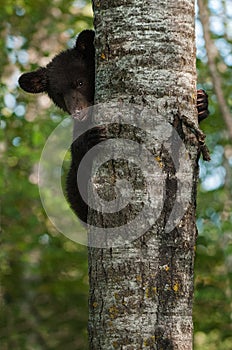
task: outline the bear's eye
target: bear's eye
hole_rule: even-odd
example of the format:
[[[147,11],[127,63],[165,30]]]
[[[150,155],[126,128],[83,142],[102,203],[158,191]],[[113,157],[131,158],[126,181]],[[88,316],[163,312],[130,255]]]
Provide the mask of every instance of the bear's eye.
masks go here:
[[[83,80],[77,80],[76,85],[79,89],[80,88],[83,87],[84,83]]]
[[[84,81],[82,80],[78,80],[74,82],[71,84],[72,89],[76,89],[81,88],[84,86]]]

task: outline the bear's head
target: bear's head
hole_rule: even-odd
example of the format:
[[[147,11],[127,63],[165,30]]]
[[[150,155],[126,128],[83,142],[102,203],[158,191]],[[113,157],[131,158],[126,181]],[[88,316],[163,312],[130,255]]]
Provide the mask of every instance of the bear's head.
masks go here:
[[[30,93],[39,93],[44,92],[48,94],[48,95],[58,107],[69,113],[74,119],[83,120],[87,117],[87,112],[86,108],[94,103],[95,68],[94,30],[85,30],[79,34],[74,48],[62,52],[53,58],[53,59],[46,67],[42,67],[34,71],[22,75],[19,79],[19,84],[22,89]]]

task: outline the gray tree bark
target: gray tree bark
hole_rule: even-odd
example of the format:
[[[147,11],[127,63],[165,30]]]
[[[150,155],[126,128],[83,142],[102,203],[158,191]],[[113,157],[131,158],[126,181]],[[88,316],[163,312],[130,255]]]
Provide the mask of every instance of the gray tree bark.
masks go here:
[[[162,208],[153,223],[151,215],[146,222],[152,222],[148,230],[137,237],[135,231],[140,229],[139,224],[134,228],[135,237],[128,231],[128,240],[115,246],[109,242],[108,248],[89,247],[89,272],[90,284],[89,305],[90,309],[89,326],[89,348],[98,350],[123,349],[191,350],[193,329],[192,320],[193,278],[194,252],[197,232],[195,223],[196,191],[198,172],[199,145],[197,133],[196,92],[194,5],[194,0],[126,0],[93,0],[95,19],[96,41],[96,103],[112,102],[116,104],[131,103],[142,108],[138,112],[138,120],[142,119],[144,124],[153,125],[155,120],[161,120],[150,132],[155,140],[154,145],[149,138],[144,141],[142,132],[138,137],[133,129],[133,138],[141,145],[141,140],[153,150],[154,160],[161,170],[164,185],[163,192],[159,196],[162,180],[157,180],[156,188],[146,193],[149,202],[154,211],[159,207],[158,201],[164,196]],[[142,206],[141,201],[143,186],[138,185],[133,205],[127,211],[124,216],[113,216],[108,220],[104,216],[100,219],[90,214],[91,224],[105,228],[113,226],[117,235],[117,228],[136,215]],[[137,181],[139,171],[131,169],[127,162],[119,162],[120,172],[112,164],[100,170],[100,181],[103,187],[110,183],[113,177],[123,173],[128,181]],[[111,132],[121,137],[129,138],[130,129],[119,135],[123,131],[116,129]],[[147,167],[144,178],[156,180],[156,175]],[[173,130],[177,130],[180,139],[187,151],[181,155],[181,146]],[[152,113],[144,113],[145,108],[151,108]],[[173,214],[175,225],[169,225]],[[185,179],[187,183],[188,194],[182,189],[186,188]],[[172,147],[165,146],[168,139]],[[170,135],[164,141],[164,134]],[[173,153],[178,162],[173,161]],[[105,173],[111,170],[110,177]],[[107,241],[107,232],[103,238]],[[189,167],[184,168],[187,162]],[[178,178],[180,172],[183,176]]]

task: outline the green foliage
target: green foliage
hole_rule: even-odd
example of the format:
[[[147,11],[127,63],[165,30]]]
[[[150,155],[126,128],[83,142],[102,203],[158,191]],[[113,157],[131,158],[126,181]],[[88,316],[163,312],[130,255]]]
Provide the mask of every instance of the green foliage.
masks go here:
[[[209,103],[210,117],[201,124],[207,136],[207,143],[211,152],[211,162],[207,163],[200,161],[200,182],[198,192],[198,218],[197,222],[199,233],[197,244],[195,271],[195,299],[194,304],[195,350],[230,350],[232,345],[232,319],[231,315],[232,285],[232,214],[231,210],[232,206],[232,143],[227,131],[221,112],[221,107],[218,103],[210,75],[204,48],[204,42],[199,37],[199,53],[197,62],[198,72],[198,84],[206,90],[209,96]],[[231,34],[220,16],[215,19],[221,26],[214,27],[214,33],[212,37],[219,50],[216,60],[217,67],[222,83],[222,91],[228,105],[231,109],[231,48],[227,50],[230,44],[230,39]],[[226,9],[218,2],[210,2],[211,20],[215,20],[214,14],[218,11],[227,17]]]
[[[37,176],[38,163],[46,140],[55,127],[65,116],[44,97],[29,96],[18,89],[16,82],[21,72],[36,68],[40,65],[46,64],[53,55],[71,44],[77,33],[85,28],[93,27],[90,2],[69,0],[39,0],[34,2],[26,0],[3,0],[1,4],[0,21],[1,39],[0,43],[1,55],[0,73],[2,78],[0,88],[1,128],[0,153],[3,175],[0,179],[0,189],[4,199],[2,206],[2,227],[0,261],[1,298],[0,331],[0,339],[1,349],[68,349],[87,349],[87,292],[88,288],[87,265],[87,249],[69,240],[59,233],[48,219],[40,201]],[[232,172],[232,144],[228,137],[211,81],[205,54],[198,57],[198,84],[209,93],[211,115],[201,125],[207,135],[207,143],[211,151],[212,161],[208,164],[201,161],[201,179],[198,196],[198,224],[199,234],[196,253],[194,318],[195,328],[195,350],[230,350],[232,342],[231,314],[232,284],[232,216],[231,212]],[[231,108],[232,105],[231,84],[231,67],[225,61],[230,52],[219,57],[218,62],[223,83],[223,92]],[[225,38],[223,34],[214,34],[214,40]]]
[[[0,336],[1,349],[71,349],[87,349],[87,341],[88,299],[87,248],[69,240],[59,233],[48,219],[40,201],[38,186],[37,172],[40,156],[47,138],[59,122],[64,118],[64,114],[55,107],[44,97],[29,96],[18,89],[17,80],[21,72],[36,68],[43,63],[44,56],[48,59],[61,50],[67,48],[69,41],[73,40],[79,31],[92,26],[92,18],[90,2],[65,0],[57,1],[12,1],[8,0],[1,3],[0,23],[1,37],[1,58],[0,73],[2,77],[0,102],[1,118],[1,126],[0,157],[4,176],[0,178],[0,189],[3,196],[2,210],[2,226],[0,264],[1,293]]]

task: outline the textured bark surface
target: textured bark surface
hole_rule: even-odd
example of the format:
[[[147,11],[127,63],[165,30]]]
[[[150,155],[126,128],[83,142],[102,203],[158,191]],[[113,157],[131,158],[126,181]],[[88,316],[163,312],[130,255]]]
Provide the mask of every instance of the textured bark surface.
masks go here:
[[[189,125],[196,123],[197,118],[195,105],[196,101],[195,45],[194,22],[194,0],[188,0],[127,0],[101,1],[95,0],[94,5],[96,37],[96,103],[113,101],[133,102],[153,108],[154,113],[162,116],[177,129],[188,150],[193,175],[189,185],[191,195],[188,208],[178,225],[170,233],[164,230],[175,199],[176,173],[169,156],[160,148],[159,156],[166,175],[166,200],[160,216],[151,229],[135,241],[124,246],[109,249],[89,248],[90,304],[89,333],[89,347],[96,350],[127,349],[192,350],[192,310],[194,250],[196,238],[195,213],[196,187],[198,175],[198,143]],[[122,171],[126,172],[127,164],[123,164]],[[156,131],[156,139],[162,136]],[[150,193],[151,199],[157,194]],[[146,176],[152,176],[148,171]]]

